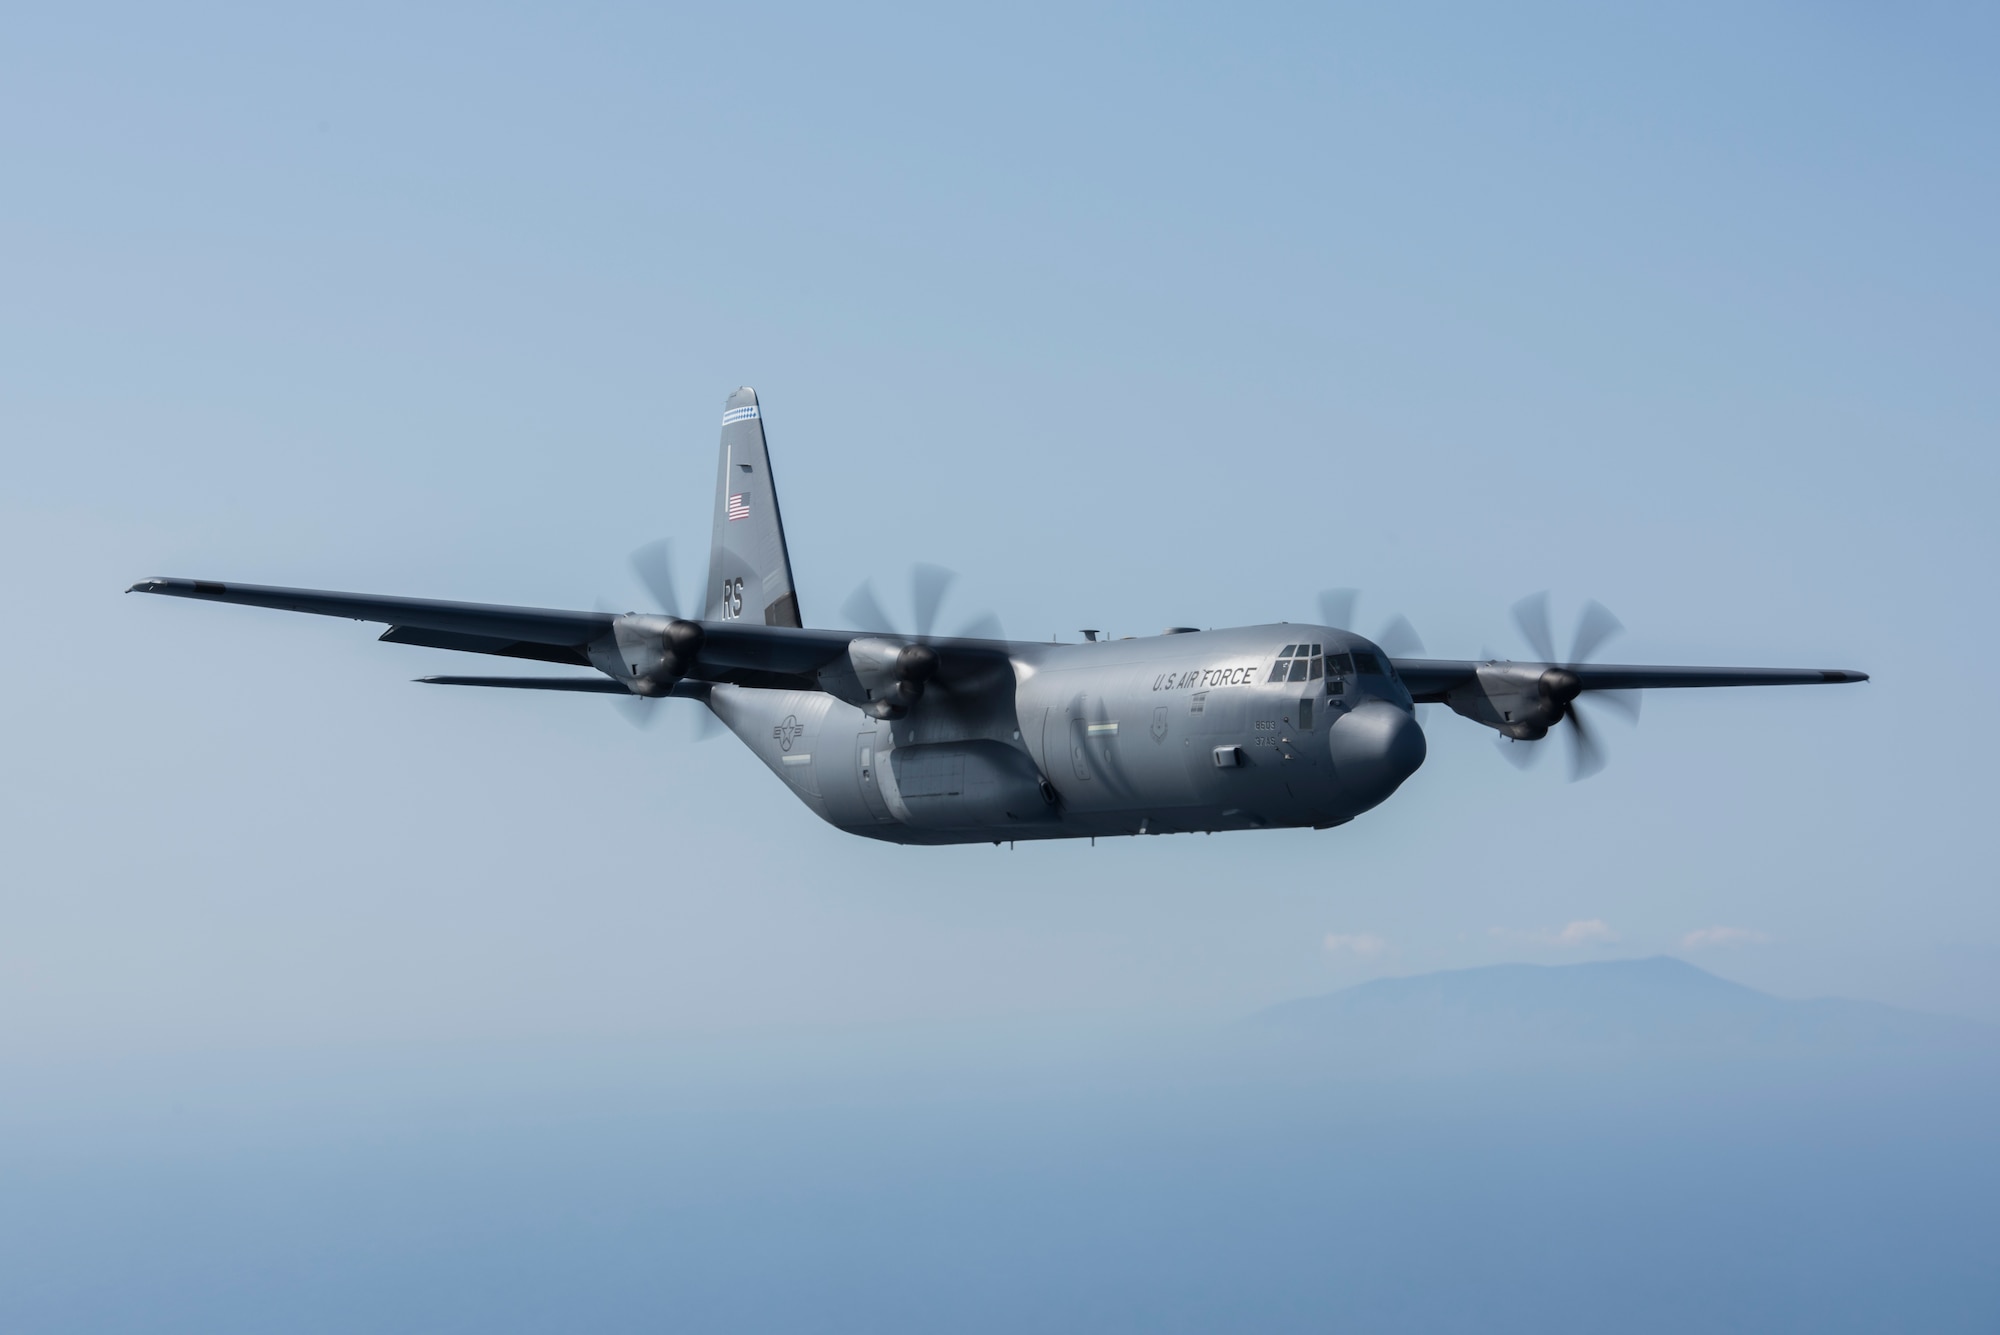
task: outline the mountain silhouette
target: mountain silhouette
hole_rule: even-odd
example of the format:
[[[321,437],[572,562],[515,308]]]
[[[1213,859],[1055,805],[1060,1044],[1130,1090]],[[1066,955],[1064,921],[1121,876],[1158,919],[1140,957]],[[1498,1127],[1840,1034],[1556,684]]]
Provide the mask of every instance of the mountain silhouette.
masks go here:
[[[1376,980],[1327,995],[1278,1005],[1244,1020],[1240,1031],[1271,1047],[1318,1049],[1350,1061],[1466,1065],[1510,1064],[1518,1061],[1627,1055],[1704,1057],[1969,1052],[2000,1054],[2000,1029],[1973,1021],[1844,999],[1787,1000],[1723,979],[1676,958],[1656,957],[1558,966],[1513,964]]]

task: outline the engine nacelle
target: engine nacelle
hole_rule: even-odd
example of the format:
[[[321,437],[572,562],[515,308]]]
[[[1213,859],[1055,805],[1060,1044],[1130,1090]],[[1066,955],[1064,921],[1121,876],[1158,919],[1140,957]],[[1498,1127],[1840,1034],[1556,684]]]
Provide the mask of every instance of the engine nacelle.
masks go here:
[[[1445,701],[1454,712],[1518,740],[1534,740],[1545,736],[1550,728],[1563,719],[1570,704],[1582,690],[1577,674],[1564,668],[1545,665],[1498,662],[1480,665],[1473,681],[1450,692]]]
[[[630,614],[615,617],[610,633],[591,643],[587,650],[592,666],[623,683],[636,694],[655,697],[668,695],[674,683],[690,671],[703,643],[703,630],[696,622],[654,615]]]
[[[880,637],[859,637],[850,641],[846,655],[818,671],[817,680],[822,690],[881,719],[901,718],[923,696],[926,685],[938,669],[938,655],[928,646]]]

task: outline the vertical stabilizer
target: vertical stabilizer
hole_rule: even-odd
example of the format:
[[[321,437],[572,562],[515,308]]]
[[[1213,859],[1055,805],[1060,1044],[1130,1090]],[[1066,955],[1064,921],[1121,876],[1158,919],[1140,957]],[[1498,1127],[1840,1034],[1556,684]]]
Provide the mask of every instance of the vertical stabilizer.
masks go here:
[[[710,620],[745,619],[767,625],[795,627],[802,626],[758,401],[754,390],[744,386],[726,399],[721,431],[721,454],[704,618]]]

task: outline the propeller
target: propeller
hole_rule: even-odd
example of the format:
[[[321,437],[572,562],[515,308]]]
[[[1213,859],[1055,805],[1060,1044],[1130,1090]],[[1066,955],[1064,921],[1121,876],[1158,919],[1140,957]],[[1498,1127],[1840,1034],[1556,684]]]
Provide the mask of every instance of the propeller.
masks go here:
[[[883,607],[873,588],[872,581],[865,581],[852,592],[842,606],[842,615],[858,629],[871,630],[912,638],[920,643],[936,637],[939,616],[947,594],[957,578],[954,571],[938,565],[920,562],[912,565],[910,573],[912,618],[909,632],[901,631],[896,620]],[[1004,639],[1004,630],[996,614],[986,610],[975,615],[951,638]]]
[[[957,575],[945,567],[919,562],[910,569],[911,631],[902,630],[881,604],[870,581],[864,581],[843,604],[842,613],[853,626],[905,642],[895,656],[892,686],[874,698],[873,707],[884,711],[878,717],[899,717],[933,688],[948,693],[977,683],[960,675],[962,668],[941,678],[939,671],[944,662],[934,646],[940,612]],[[996,615],[984,611],[957,630],[956,639],[1004,639],[1004,631]]]
[[[680,584],[675,572],[671,540],[663,538],[639,547],[630,556],[630,565],[658,607],[669,616],[681,619],[683,603],[680,597]]]
[[[943,567],[928,563],[915,563],[911,570],[912,600],[915,630],[919,637],[927,638],[932,635],[945,596],[956,577],[955,573]]]
[[[1425,654],[1425,645],[1413,624],[1405,615],[1397,614],[1384,624],[1373,640],[1390,658],[1409,658]],[[1318,597],[1322,623],[1340,629],[1350,629],[1355,616],[1361,591],[1349,588],[1323,590]],[[1429,705],[1416,705],[1415,714],[1420,726],[1428,723]]]
[[[663,538],[639,547],[630,555],[630,565],[660,611],[673,618],[683,619],[683,607],[700,608],[700,596],[684,601],[674,562],[671,540]],[[661,712],[654,699],[633,694],[627,698],[614,698],[612,704],[634,725],[643,728],[656,721]],[[708,741],[722,730],[722,724],[705,704],[699,711],[691,711],[693,741]],[[609,610],[600,602],[600,610]]]
[[[842,615],[856,627],[884,631],[888,630],[893,621],[882,607],[872,588],[872,582],[864,581],[849,596],[842,606]]]
[[[1571,782],[1587,778],[1601,770],[1609,759],[1595,725],[1585,723],[1586,710],[1579,708],[1586,700],[1593,706],[1603,705],[1637,724],[1640,694],[1636,691],[1598,691],[1584,695],[1574,674],[1565,670],[1588,662],[1607,641],[1623,630],[1622,624],[1607,608],[1593,600],[1586,603],[1580,613],[1567,660],[1557,656],[1546,590],[1522,599],[1511,608],[1515,624],[1539,660],[1554,665],[1556,697],[1563,706],[1562,719],[1569,724]],[[1536,742],[1497,738],[1503,757],[1522,770],[1540,758]]]
[[[659,718],[661,712],[656,700],[635,694],[628,694],[624,696],[612,696],[610,703],[630,725],[645,731]]]
[[[1407,617],[1398,613],[1388,620],[1373,640],[1390,657],[1413,657],[1426,652],[1420,635]],[[1360,595],[1360,590],[1343,588],[1322,591],[1319,596],[1319,605],[1323,623],[1338,629],[1351,629]]]

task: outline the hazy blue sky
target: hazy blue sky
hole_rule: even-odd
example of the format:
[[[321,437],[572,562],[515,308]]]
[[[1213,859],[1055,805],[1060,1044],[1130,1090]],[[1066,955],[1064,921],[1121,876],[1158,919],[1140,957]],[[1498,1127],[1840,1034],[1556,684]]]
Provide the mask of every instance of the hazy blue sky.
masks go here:
[[[7,565],[0,1052],[95,1052],[1003,1019],[1039,1014],[1226,1015],[1390,971],[1668,951],[1784,995],[1838,993],[2000,1019],[2000,904],[1992,862],[1996,348],[1996,15],[1976,6],[1791,5],[993,8],[38,6],[14,13],[0,48],[0,555]],[[897,607],[913,559],[960,569],[959,610],[992,607],[1017,636],[1311,618],[1320,588],[1361,586],[1363,628],[1404,611],[1439,655],[1519,650],[1507,606],[1549,587],[1563,623],[1595,596],[1631,628],[1608,655],[1629,661],[1854,666],[1876,674],[1866,687],[1650,696],[1636,732],[1611,724],[1612,767],[1586,785],[1503,765],[1483,729],[1434,713],[1429,763],[1389,806],[1339,831],[935,851],[878,846],[824,828],[735,744],[631,728],[599,700],[429,690],[408,678],[466,660],[385,645],[355,624],[120,596],[132,579],[159,573],[561,606],[640,602],[625,554],[670,533],[698,574],[722,396],[747,382],[763,397],[806,618],[824,624],[865,576]]]

